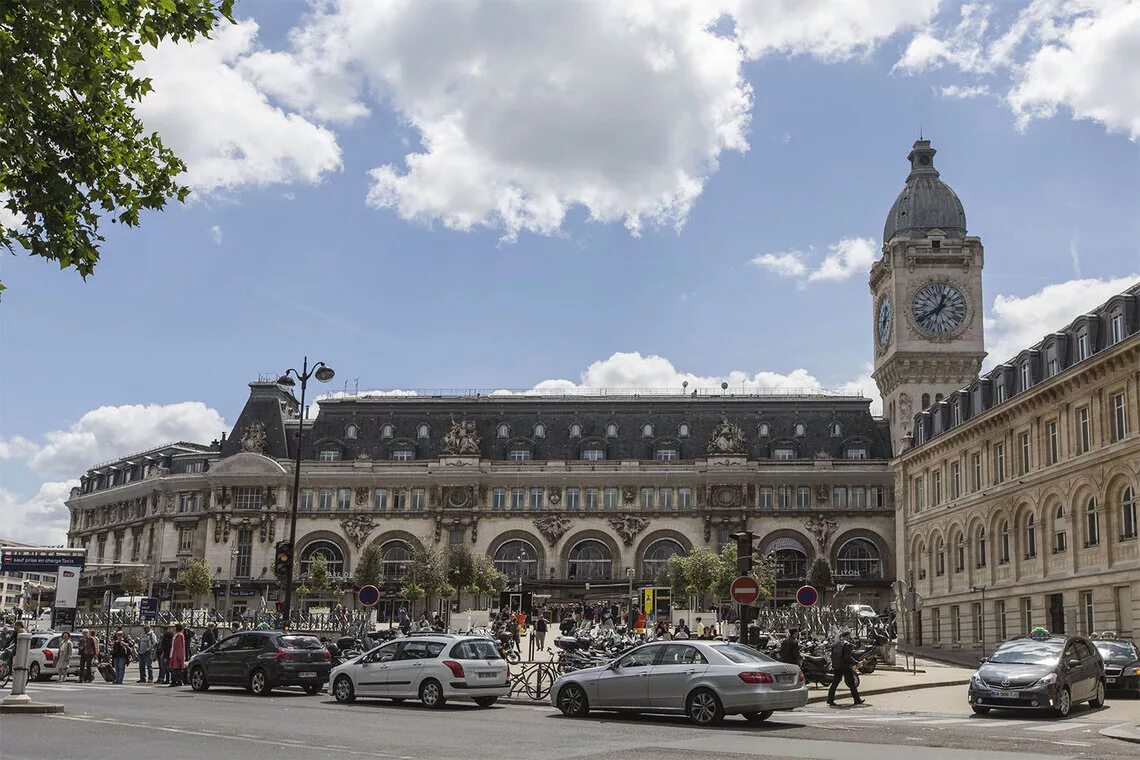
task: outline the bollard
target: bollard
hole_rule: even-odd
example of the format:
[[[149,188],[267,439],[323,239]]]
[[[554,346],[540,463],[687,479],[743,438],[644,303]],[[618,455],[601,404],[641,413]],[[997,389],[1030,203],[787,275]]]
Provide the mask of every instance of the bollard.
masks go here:
[[[22,633],[18,635],[12,663],[13,669],[13,678],[11,694],[3,699],[3,705],[15,705],[28,703],[32,700],[26,693],[27,678],[31,633]]]

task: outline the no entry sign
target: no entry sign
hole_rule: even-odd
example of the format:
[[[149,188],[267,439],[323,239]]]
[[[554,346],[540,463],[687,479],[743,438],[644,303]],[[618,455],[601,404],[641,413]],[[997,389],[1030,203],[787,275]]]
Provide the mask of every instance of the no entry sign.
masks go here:
[[[749,576],[740,576],[733,581],[730,587],[730,595],[735,602],[745,605],[753,605],[758,599],[760,595],[760,589],[756,580]]]
[[[807,607],[815,605],[818,600],[818,592],[812,585],[804,585],[797,590],[795,597],[797,602],[801,605]]]
[[[365,606],[373,606],[378,602],[380,594],[378,587],[371,585],[365,585],[358,591],[358,598],[361,604]]]

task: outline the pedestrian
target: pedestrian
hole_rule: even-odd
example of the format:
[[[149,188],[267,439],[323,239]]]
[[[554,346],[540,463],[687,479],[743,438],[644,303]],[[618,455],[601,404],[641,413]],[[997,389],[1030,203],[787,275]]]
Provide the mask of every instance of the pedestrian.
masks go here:
[[[828,694],[827,705],[836,706],[835,697],[837,688],[841,680],[844,681],[853,698],[853,704],[857,706],[865,704],[865,700],[861,699],[858,692],[855,669],[859,662],[854,659],[854,647],[850,639],[850,630],[843,630],[838,640],[832,647],[832,668],[834,673]]]
[[[185,644],[185,659],[188,661],[191,657],[193,653],[193,646],[194,632],[190,626],[186,626],[183,631]]]
[[[657,622],[654,633],[654,637],[659,640],[670,640],[674,637],[670,633],[667,622],[663,620]]]
[[[687,639],[691,638],[691,632],[684,619],[680,619],[674,629],[672,639],[677,640]]]
[[[152,660],[158,645],[157,637],[148,624],[144,624],[142,632],[139,637],[137,650],[139,667],[139,676],[138,683],[144,683],[153,681],[153,669]]]
[[[114,684],[122,684],[126,668],[130,655],[130,649],[125,639],[124,633],[120,630],[115,632],[111,648],[111,658],[114,671]]]
[[[801,653],[798,641],[798,629],[793,627],[788,629],[787,635],[781,643],[779,651],[778,659],[782,662],[799,666],[801,662]]]
[[[89,629],[84,629],[82,633],[82,637],[80,641],[80,668],[79,677],[81,683],[86,683],[94,680],[93,671],[93,664],[97,660],[99,653],[99,647],[98,642]]]
[[[545,639],[548,628],[548,624],[545,611],[540,611],[538,619],[535,621],[534,628],[535,641],[537,650],[540,651],[545,648]]]
[[[159,641],[157,654],[158,660],[159,671],[157,683],[162,684],[169,684],[170,680],[169,660],[171,654],[174,634],[171,628],[168,626],[164,628],[162,636]]]
[[[218,638],[217,624],[215,622],[211,622],[203,633],[201,639],[201,650],[203,651],[211,647],[217,642]]]
[[[174,632],[169,659],[169,668],[170,674],[169,687],[182,686],[185,681],[184,674],[187,657],[187,641],[183,631],[182,623],[175,623]]]
[[[64,682],[67,678],[70,665],[70,661],[74,648],[69,632],[62,633],[61,641],[57,655],[57,670],[60,682]]]

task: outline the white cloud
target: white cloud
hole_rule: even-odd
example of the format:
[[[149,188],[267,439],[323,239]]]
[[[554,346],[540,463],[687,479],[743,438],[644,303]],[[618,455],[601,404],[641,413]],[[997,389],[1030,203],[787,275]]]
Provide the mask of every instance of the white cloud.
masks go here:
[[[955,85],[941,87],[938,91],[941,96],[950,98],[961,99],[971,99],[987,95],[990,93],[988,85],[965,86]]]
[[[290,50],[246,54],[236,68],[257,88],[310,118],[339,123],[358,121],[377,105],[394,110],[416,137],[404,159],[372,168],[367,203],[413,221],[461,230],[492,228],[512,240],[521,232],[557,235],[569,210],[581,207],[593,221],[621,221],[635,235],[646,225],[681,226],[725,151],[746,151],[753,92],[740,72],[744,61],[771,54],[808,54],[830,62],[865,53],[899,30],[928,23],[938,0],[830,0],[822,2],[718,0],[632,0],[626,3],[509,3],[474,0],[466,2],[377,3],[370,0],[332,0],[318,5],[290,35]]]
[[[1112,296],[1123,291],[1140,280],[1140,273],[1108,279],[1076,279],[1047,286],[1035,293],[1023,297],[998,295],[985,321],[987,357],[985,364],[986,369],[1012,358],[1021,351],[1037,343],[1049,333],[1067,326],[1073,319],[1099,305]]]
[[[265,92],[241,70],[242,61],[257,50],[257,23],[246,20],[235,25],[221,24],[211,38],[183,44],[163,43],[147,52],[145,60],[138,65],[138,73],[151,77],[154,89],[135,108],[147,127],[158,131],[167,145],[188,165],[185,181],[197,191],[208,192],[252,185],[299,182],[316,183],[325,174],[341,168],[340,150],[333,133],[296,113],[290,113],[271,103]]]
[[[38,450],[38,446],[32,441],[21,436],[16,436],[6,439],[0,439],[0,460],[15,459],[23,459],[29,456]]]
[[[20,231],[24,225],[24,221],[22,217],[11,210],[7,205],[11,201],[11,197],[9,193],[0,192],[0,230],[11,232]]]
[[[799,250],[762,254],[752,258],[751,263],[783,277],[800,279],[800,285],[813,282],[843,280],[866,273],[878,255],[878,247],[874,239],[861,237],[845,237],[827,247],[829,252],[818,265],[811,268],[804,262],[815,250],[810,248],[807,253]]]
[[[3,538],[31,544],[51,546],[65,544],[69,521],[69,514],[63,502],[69,497],[71,488],[80,484],[76,481],[44,482],[35,496],[26,498],[6,489],[0,488],[0,525],[4,525]]]
[[[210,229],[211,238],[216,245],[221,245],[223,240],[223,231],[219,225],[212,225]]]
[[[910,73],[918,73],[939,68],[948,64],[970,73],[983,73],[992,70],[993,62],[984,50],[982,41],[989,27],[990,6],[966,4],[960,7],[960,18],[956,26],[944,34],[931,25],[913,37],[900,60],[895,65],[895,70]]]

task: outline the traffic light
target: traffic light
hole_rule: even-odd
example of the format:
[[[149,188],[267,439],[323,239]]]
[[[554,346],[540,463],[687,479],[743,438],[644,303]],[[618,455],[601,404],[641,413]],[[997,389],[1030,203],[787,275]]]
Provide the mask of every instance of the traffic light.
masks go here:
[[[277,544],[276,549],[274,571],[276,575],[284,577],[287,576],[293,559],[293,544],[287,541],[282,541]]]

